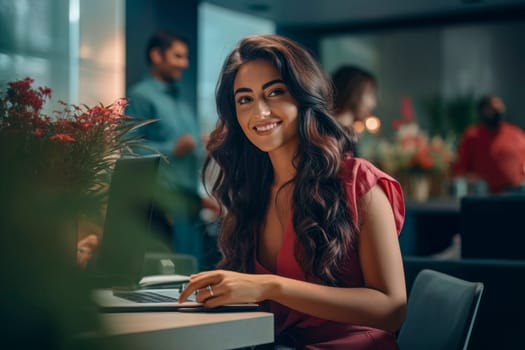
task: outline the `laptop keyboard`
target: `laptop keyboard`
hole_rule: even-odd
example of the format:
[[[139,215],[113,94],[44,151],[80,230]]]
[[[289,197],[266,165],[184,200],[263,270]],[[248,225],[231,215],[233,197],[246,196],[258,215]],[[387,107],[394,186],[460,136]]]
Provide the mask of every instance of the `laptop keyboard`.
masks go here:
[[[178,299],[171,297],[152,292],[114,292],[115,296],[135,302],[142,303],[151,303],[172,302],[177,302]],[[193,300],[188,300],[191,301]]]

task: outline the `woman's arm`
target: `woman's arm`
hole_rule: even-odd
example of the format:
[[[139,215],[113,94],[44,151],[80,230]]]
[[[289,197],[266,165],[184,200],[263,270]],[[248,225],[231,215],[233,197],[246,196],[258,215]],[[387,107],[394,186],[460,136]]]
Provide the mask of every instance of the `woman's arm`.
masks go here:
[[[364,196],[364,209],[360,211],[361,225],[359,245],[359,251],[361,266],[364,277],[365,288],[346,288],[330,287],[273,275],[258,275],[244,274],[228,271],[212,271],[200,273],[192,277],[180,300],[182,301],[195,290],[199,290],[198,300],[211,307],[230,303],[251,302],[258,302],[269,299],[280,303],[292,309],[317,317],[334,321],[370,326],[391,331],[397,331],[404,320],[406,303],[406,293],[402,260],[391,206],[385,194],[379,187],[376,186]],[[207,288],[208,284],[212,286],[213,297]]]

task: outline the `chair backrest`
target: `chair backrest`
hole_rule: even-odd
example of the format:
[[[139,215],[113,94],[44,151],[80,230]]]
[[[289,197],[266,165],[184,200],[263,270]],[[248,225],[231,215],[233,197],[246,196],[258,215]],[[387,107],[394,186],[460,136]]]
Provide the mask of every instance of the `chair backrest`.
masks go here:
[[[459,227],[461,238],[461,257],[466,258],[491,259],[525,259],[525,225],[525,195],[512,194],[508,195],[477,196],[465,197],[461,198],[461,204],[459,222]]]
[[[481,281],[484,285],[482,301],[476,317],[475,326],[470,337],[469,345],[470,349],[518,349],[523,342],[522,334],[525,327],[525,300],[522,295],[525,288],[525,260],[481,259],[460,259],[442,260],[429,257],[412,257],[405,256],[403,259],[407,291],[411,291],[415,280],[419,272],[425,269],[431,269],[469,281]]]
[[[409,295],[407,309],[407,316],[398,336],[398,340],[401,350],[421,349],[428,350],[444,350],[467,349],[471,332],[473,327],[484,286],[482,282],[469,282],[434,270],[426,269],[418,273]]]

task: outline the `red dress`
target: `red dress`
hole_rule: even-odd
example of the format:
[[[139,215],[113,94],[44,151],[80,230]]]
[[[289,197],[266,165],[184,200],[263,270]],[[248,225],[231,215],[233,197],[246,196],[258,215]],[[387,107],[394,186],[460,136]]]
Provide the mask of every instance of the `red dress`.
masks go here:
[[[379,349],[384,350],[399,349],[394,334],[378,329],[357,325],[324,320],[293,310],[275,302],[269,302],[269,310],[274,313],[276,342],[302,349]],[[357,205],[358,199],[364,196],[374,185],[378,184],[385,192],[392,206],[398,235],[403,223],[405,211],[402,190],[398,182],[390,176],[375,167],[367,161],[362,159],[349,157],[345,159],[340,176],[344,182],[347,193],[348,202],[354,218],[358,218]],[[299,280],[307,281],[293,254],[296,237],[291,218],[289,218],[283,242],[277,258],[276,274],[282,276]],[[350,287],[364,287],[364,282],[357,252],[349,257],[344,270],[345,279]],[[265,274],[272,274],[268,270],[255,259],[255,265],[256,273]]]

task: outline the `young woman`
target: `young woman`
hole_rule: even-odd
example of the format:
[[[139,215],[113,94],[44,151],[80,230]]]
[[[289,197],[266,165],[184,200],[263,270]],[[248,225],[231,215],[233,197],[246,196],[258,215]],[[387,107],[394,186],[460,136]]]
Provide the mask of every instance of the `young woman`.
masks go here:
[[[246,37],[229,56],[224,64],[216,93],[219,121],[208,142],[209,158],[204,170],[218,172],[212,193],[225,208],[220,230],[219,243],[223,257],[219,265],[220,270],[202,272],[193,276],[179,299],[183,302],[191,293],[198,291],[197,300],[210,307],[231,303],[260,302],[275,315],[276,343],[299,348],[313,349],[334,346],[357,349],[396,349],[395,333],[404,320],[406,301],[404,275],[398,239],[404,216],[404,205],[401,188],[396,181],[364,160],[352,157],[352,141],[329,113],[331,94],[330,84],[319,65],[307,51],[291,40],[274,34]]]

